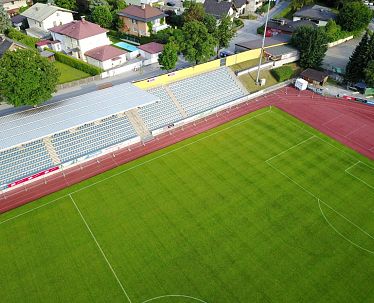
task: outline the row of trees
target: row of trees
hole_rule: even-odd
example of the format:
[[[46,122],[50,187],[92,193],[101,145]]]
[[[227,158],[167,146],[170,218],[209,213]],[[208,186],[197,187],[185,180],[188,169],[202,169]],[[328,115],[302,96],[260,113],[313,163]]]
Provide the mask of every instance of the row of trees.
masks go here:
[[[175,68],[178,58],[178,54],[183,54],[188,61],[194,64],[202,63],[207,61],[216,54],[218,55],[219,50],[228,46],[230,41],[235,36],[235,29],[232,21],[228,17],[221,20],[218,24],[214,17],[205,13],[203,6],[199,3],[191,3],[190,6],[183,15],[183,25],[181,28],[169,29],[162,31],[157,35],[156,39],[166,44],[162,53],[160,56],[159,61],[162,69],[167,70],[171,70]]]
[[[361,81],[365,81],[366,84],[374,88],[374,37],[373,33],[366,32],[362,38],[360,42],[352,54],[346,67],[346,71],[344,79],[348,83],[355,83]]]

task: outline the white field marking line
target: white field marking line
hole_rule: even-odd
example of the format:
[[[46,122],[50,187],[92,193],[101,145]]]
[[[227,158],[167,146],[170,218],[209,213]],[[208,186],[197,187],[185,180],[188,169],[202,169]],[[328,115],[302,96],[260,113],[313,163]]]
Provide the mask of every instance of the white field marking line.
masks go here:
[[[345,172],[358,180],[373,190],[374,190],[374,186],[373,186],[350,172],[348,171],[351,169],[355,166],[360,163],[361,163],[363,162],[359,161],[357,162],[345,170]]]
[[[301,185],[286,174],[280,170],[270,163],[269,162],[265,162],[269,165],[274,169],[284,176],[292,182],[298,186],[304,191],[314,198],[318,201],[322,202],[322,203],[344,219],[348,222],[354,226],[369,237],[374,240],[374,237],[366,231],[364,230],[359,226],[343,215],[328,204],[322,200],[314,194]]]
[[[320,140],[333,147],[339,151],[345,154],[350,157],[350,158],[360,162],[364,165],[372,169],[374,169],[374,167],[363,162],[359,160],[354,156],[353,156],[346,151],[335,146],[331,143],[307,130],[291,120],[292,119],[287,119],[280,115],[280,117],[299,128],[300,129],[312,135],[313,135]],[[288,113],[280,109],[279,109],[280,111],[289,115]],[[306,124],[306,123],[302,122],[304,126],[305,125],[310,127],[312,127]],[[334,139],[332,140],[334,140],[340,143],[340,142]],[[290,116],[296,119],[298,119],[292,116]],[[274,112],[274,113],[276,112],[272,111],[270,112]]]
[[[82,188],[48,202],[44,204],[12,217],[0,222],[0,225],[31,212],[35,210],[48,205],[58,200],[80,191],[91,187],[109,179],[117,176],[136,168],[158,159],[163,157],[174,152],[199,142],[215,135],[222,132],[242,124],[247,122],[257,117],[265,114],[272,111],[270,109],[266,111],[250,117],[244,120],[238,122],[201,138],[177,148],[165,153],[136,165],[112,175],[105,178]]]
[[[342,113],[339,114],[335,117],[323,123],[322,126],[323,126],[341,117],[342,116],[344,116],[344,114],[340,114]]]
[[[195,297],[184,295],[162,295],[164,296],[160,296],[152,298],[142,302],[142,303],[146,303],[160,299],[170,297],[181,297],[190,299],[203,303],[207,303],[206,301],[199,299]]]
[[[264,161],[266,162],[271,160],[291,150],[292,149],[293,149],[299,146],[316,137],[317,136],[313,135],[312,136],[294,145],[287,149],[272,157]]]
[[[320,211],[323,217],[330,227],[338,234],[347,241],[353,245],[359,248],[372,254],[374,254],[374,251],[372,251],[363,247],[352,241],[346,237],[333,226],[327,218],[324,213],[321,206],[320,201],[318,198],[318,203]]]
[[[68,194],[76,209],[83,221],[90,234],[99,250],[104,258],[106,262],[113,274],[118,283],[126,297],[129,302],[132,303],[132,302],[127,293],[123,285],[119,279],[111,264],[105,254],[88,224],[74,200],[71,194]]]

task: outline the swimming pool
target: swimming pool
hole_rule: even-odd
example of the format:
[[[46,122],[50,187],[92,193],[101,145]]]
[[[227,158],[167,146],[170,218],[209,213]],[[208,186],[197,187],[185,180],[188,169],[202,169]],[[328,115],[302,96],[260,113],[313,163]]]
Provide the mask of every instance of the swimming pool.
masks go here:
[[[130,52],[137,51],[138,49],[137,47],[131,44],[124,42],[117,42],[119,43],[115,43],[115,45]]]

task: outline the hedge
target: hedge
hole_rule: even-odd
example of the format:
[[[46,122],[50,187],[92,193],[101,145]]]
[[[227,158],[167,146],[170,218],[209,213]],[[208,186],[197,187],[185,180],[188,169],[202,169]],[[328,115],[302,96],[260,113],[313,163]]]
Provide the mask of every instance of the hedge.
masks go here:
[[[289,66],[282,66],[271,70],[272,75],[273,75],[278,82],[282,82],[292,78],[293,74],[294,73],[292,68]]]
[[[29,36],[13,28],[11,28],[7,30],[6,34],[9,38],[19,42],[31,48],[35,48],[35,43],[36,43],[41,40],[36,38]]]
[[[134,43],[145,44],[154,41],[154,38],[152,37],[140,36],[140,37],[128,34],[118,31],[113,30],[109,30],[109,35],[114,37],[118,39],[123,39],[134,42]]]
[[[265,25],[261,25],[261,26],[257,28],[257,34],[262,35],[264,34]]]
[[[89,74],[92,76],[94,76],[102,73],[103,71],[101,68],[91,65],[85,62],[59,52],[58,52],[48,49],[50,51],[54,53],[55,55],[55,59],[60,62],[65,64]]]

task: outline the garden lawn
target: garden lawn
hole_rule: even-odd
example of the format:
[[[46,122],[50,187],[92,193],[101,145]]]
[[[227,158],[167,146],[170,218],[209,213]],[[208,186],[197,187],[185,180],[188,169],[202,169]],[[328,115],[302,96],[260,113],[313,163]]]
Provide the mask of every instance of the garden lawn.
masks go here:
[[[59,79],[58,84],[61,84],[78,80],[89,77],[90,75],[84,72],[67,65],[57,61],[52,62],[57,68],[60,72],[60,76]]]
[[[374,197],[372,172],[373,162],[314,130],[276,108],[266,108],[134,161],[0,216],[0,290],[2,302],[80,302],[181,303],[205,302],[212,303],[287,302],[373,302],[374,248]]]

